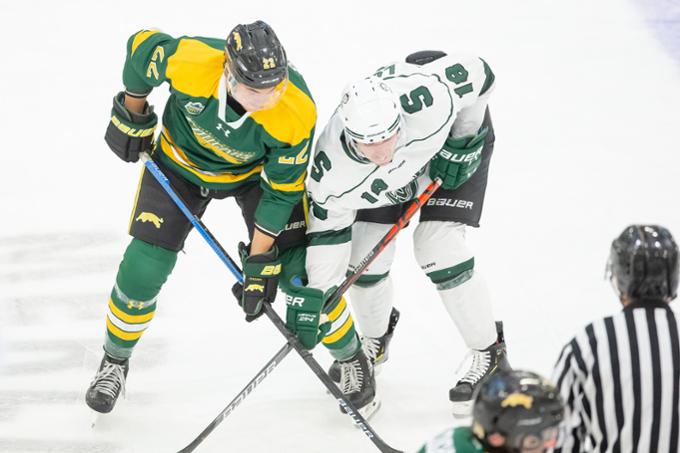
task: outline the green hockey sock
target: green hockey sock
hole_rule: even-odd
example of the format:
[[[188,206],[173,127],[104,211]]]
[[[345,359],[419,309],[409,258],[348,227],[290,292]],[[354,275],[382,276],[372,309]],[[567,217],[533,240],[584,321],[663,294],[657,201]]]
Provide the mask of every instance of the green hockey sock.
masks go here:
[[[107,330],[104,349],[110,356],[121,359],[129,358],[134,347],[153,318],[156,307],[156,298],[175,265],[177,258],[177,253],[145,242],[137,239],[133,239],[126,250],[118,271],[115,284],[108,302],[108,310],[106,322]]]

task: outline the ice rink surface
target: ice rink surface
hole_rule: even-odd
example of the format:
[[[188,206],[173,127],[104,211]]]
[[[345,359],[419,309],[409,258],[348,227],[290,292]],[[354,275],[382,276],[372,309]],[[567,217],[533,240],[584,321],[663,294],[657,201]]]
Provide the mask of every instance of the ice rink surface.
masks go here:
[[[105,306],[128,237],[125,232],[141,166],[121,163],[106,147],[103,137],[114,93],[120,90],[126,39],[138,29],[157,27],[173,35],[224,36],[235,23],[264,19],[275,28],[291,59],[305,77],[319,106],[319,132],[335,107],[344,83],[421,49],[461,50],[481,55],[495,71],[497,84],[490,104],[497,137],[481,229],[469,232],[478,265],[490,284],[497,318],[504,320],[511,364],[548,374],[562,346],[581,325],[619,309],[603,274],[610,242],[628,223],[661,223],[680,236],[680,149],[676,140],[680,110],[680,66],[677,61],[677,7],[661,0],[542,1],[284,2],[147,2],[33,1],[0,3],[2,168],[0,184],[0,451],[10,453],[66,452],[129,453],[175,452],[191,441],[284,343],[266,319],[247,325],[229,290],[234,280],[199,236],[193,232],[160,299],[156,318],[134,352],[125,399],[92,431],[83,394],[101,359]],[[411,228],[402,233],[393,270],[402,317],[392,345],[390,361],[377,381],[384,405],[371,422],[376,431],[393,446],[413,452],[428,438],[454,423],[446,396],[466,349],[429,282],[412,259]],[[293,352],[204,443],[198,452],[377,452],[342,413],[304,363]],[[203,220],[233,256],[246,234],[233,200],[213,203]],[[150,97],[160,113],[168,91],[160,87]],[[314,354],[326,367],[331,359],[321,347]]]

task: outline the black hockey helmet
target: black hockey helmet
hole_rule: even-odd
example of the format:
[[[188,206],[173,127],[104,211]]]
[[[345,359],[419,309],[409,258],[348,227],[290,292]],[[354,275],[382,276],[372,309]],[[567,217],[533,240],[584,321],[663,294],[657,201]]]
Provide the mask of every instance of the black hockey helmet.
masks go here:
[[[519,452],[523,449],[532,449],[554,447],[558,433],[558,427],[564,417],[564,405],[556,388],[546,380],[534,372],[515,370],[497,372],[481,385],[475,397],[473,409],[473,433],[489,452]]]
[[[288,65],[285,51],[273,30],[269,25],[262,21],[257,21],[250,24],[238,24],[230,33],[226,40],[227,65],[230,72],[238,82],[256,89],[273,87],[277,85],[288,77]]]
[[[679,277],[678,247],[671,234],[666,228],[655,225],[630,225],[612,242],[607,269],[607,274],[620,297],[627,296],[634,300],[659,300],[670,301],[676,297]]]

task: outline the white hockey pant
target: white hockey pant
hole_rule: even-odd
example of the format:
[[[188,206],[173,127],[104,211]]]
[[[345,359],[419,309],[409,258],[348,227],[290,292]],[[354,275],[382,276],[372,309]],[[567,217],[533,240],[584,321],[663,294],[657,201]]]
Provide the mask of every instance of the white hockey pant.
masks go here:
[[[414,254],[419,265],[435,285],[445,307],[468,347],[472,349],[485,349],[495,341],[497,337],[488,290],[482,277],[474,268],[474,258],[465,241],[465,226],[459,223],[444,221],[425,221],[419,223],[414,234]],[[373,263],[359,281],[349,290],[353,311],[360,330],[365,336],[378,337],[386,333],[393,302],[393,284],[389,272],[394,256],[396,243],[394,240]],[[392,225],[358,222],[353,227],[350,266],[356,265],[384,235]]]

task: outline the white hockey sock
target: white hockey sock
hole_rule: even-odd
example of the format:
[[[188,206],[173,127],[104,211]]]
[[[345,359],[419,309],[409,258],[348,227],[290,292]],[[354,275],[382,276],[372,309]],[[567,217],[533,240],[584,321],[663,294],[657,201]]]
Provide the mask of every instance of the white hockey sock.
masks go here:
[[[375,338],[382,336],[387,332],[392,305],[393,293],[393,286],[391,277],[389,277],[372,286],[368,287],[359,287],[354,285],[349,289],[351,303],[355,321],[359,324],[359,331],[362,335]]]
[[[495,342],[497,337],[488,289],[482,277],[475,271],[472,277],[462,284],[453,288],[438,291],[443,302],[451,318],[456,325],[467,346],[471,349],[481,350],[486,348]]]

